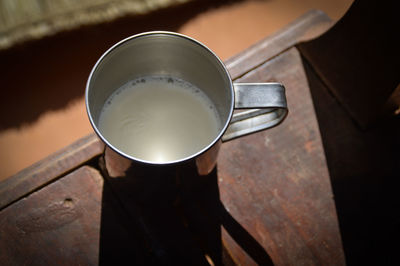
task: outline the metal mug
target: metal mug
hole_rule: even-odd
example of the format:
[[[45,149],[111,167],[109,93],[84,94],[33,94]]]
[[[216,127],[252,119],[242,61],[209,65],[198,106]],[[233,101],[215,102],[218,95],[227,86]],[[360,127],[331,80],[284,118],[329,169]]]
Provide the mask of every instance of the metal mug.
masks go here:
[[[104,143],[124,160],[150,166],[176,166],[193,161],[199,175],[207,175],[215,167],[221,143],[248,134],[276,126],[284,120],[288,113],[284,86],[279,83],[233,83],[228,71],[221,60],[208,48],[201,43],[187,36],[177,33],[161,31],[154,31],[131,36],[119,42],[113,46],[102,55],[93,68],[87,82],[85,96],[87,112],[94,130]],[[150,75],[167,75],[182,79],[195,85],[203,91],[213,102],[217,109],[222,127],[217,137],[202,149],[182,159],[163,163],[147,161],[132,156],[121,151],[105,138],[98,126],[100,113],[108,97],[117,89],[131,80]],[[250,109],[245,111],[237,113],[234,109]]]

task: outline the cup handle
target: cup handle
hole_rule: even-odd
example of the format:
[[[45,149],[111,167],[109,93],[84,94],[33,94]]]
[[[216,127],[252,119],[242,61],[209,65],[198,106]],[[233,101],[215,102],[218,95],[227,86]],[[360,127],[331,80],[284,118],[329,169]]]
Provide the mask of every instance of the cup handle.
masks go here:
[[[251,109],[245,111],[233,114],[230,124],[222,137],[223,142],[227,141],[249,134],[253,133],[279,125],[285,118],[288,112],[284,86],[279,83],[234,83],[235,99],[235,109]]]

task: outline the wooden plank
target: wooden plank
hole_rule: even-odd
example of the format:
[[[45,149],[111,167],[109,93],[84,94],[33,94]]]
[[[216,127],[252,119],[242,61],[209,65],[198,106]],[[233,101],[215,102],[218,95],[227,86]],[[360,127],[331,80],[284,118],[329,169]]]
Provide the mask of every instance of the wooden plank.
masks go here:
[[[231,75],[232,79],[236,79],[252,69],[258,66],[300,42],[312,39],[320,35],[334,24],[326,14],[319,10],[311,10],[274,34],[271,35],[226,61],[226,65]]]
[[[286,85],[289,114],[286,120],[278,127],[226,143],[222,147],[218,163],[219,181],[221,197],[226,209],[239,224],[262,246],[272,259],[275,265],[344,265],[344,257],[332,191],[319,130],[307,81],[298,51],[293,47],[286,52],[276,57],[236,81],[248,82],[279,81]],[[252,265],[260,262],[243,251],[241,239],[235,241],[224,232],[223,239],[237,264]]]
[[[98,263],[102,193],[103,180],[97,171],[89,167],[83,167],[76,171],[32,194],[0,212],[0,265],[97,265]]]
[[[8,178],[0,183],[0,210],[6,207],[12,203],[41,187],[49,183],[82,165],[102,153],[104,149],[104,145],[96,135],[91,134],[66,147],[44,159],[23,170],[15,175]]]
[[[112,190],[103,181],[102,177],[97,170],[88,166],[84,166],[31,194],[25,198],[0,211],[0,265],[97,265],[124,264],[127,260],[137,265],[143,265],[145,260],[149,258],[148,246],[144,241],[143,235],[134,220],[123,211]]]

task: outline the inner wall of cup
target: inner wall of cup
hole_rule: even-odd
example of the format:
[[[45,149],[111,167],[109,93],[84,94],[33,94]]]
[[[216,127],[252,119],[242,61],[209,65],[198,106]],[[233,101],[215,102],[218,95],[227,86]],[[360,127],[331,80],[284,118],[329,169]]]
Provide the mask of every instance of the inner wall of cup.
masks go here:
[[[143,35],[129,40],[120,44],[110,51],[98,64],[90,79],[88,91],[88,107],[93,121],[98,129],[98,123],[101,110],[108,97],[117,89],[131,80],[144,76],[155,75],[166,75],[173,76],[188,81],[202,90],[213,102],[217,109],[222,127],[227,125],[233,108],[232,104],[233,92],[230,79],[221,63],[212,53],[202,46],[194,41],[178,35],[170,35],[162,33]]]

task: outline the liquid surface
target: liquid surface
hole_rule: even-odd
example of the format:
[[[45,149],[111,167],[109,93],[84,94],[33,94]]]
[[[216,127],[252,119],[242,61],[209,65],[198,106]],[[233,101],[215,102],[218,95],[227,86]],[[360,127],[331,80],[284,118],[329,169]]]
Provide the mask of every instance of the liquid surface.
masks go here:
[[[158,163],[170,162],[183,159],[200,151],[211,143],[219,133],[220,125],[216,109],[211,101],[201,90],[189,83],[180,79],[168,77],[152,77],[139,78],[129,82],[114,92],[106,102],[100,115],[99,128],[104,137],[115,147],[126,154],[142,160]]]

